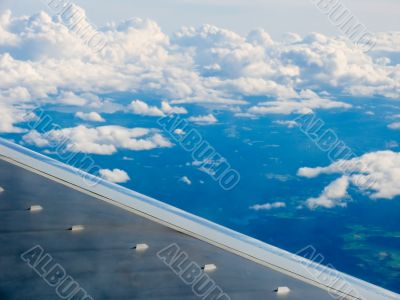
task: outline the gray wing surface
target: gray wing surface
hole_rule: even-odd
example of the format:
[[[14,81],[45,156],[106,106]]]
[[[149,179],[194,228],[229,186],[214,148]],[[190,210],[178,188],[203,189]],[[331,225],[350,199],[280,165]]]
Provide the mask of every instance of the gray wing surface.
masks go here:
[[[339,272],[318,265],[313,262],[218,225],[148,197],[82,172],[5,140],[0,139],[0,197],[0,299],[203,299],[218,300],[237,299],[286,299],[294,300],[357,299],[380,300],[400,299],[399,295]]]

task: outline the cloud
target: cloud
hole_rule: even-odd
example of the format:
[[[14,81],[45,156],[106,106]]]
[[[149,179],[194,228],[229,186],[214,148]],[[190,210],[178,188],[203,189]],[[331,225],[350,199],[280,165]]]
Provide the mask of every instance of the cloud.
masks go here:
[[[188,113],[186,109],[183,107],[172,106],[166,101],[162,101],[161,106],[161,110],[166,114],[186,114]]]
[[[0,194],[4,192],[6,190],[4,188],[0,186]]]
[[[119,149],[135,151],[150,150],[158,148],[165,148],[172,147],[171,142],[160,134],[158,130],[154,129],[138,128],[128,128],[117,126],[105,126],[90,128],[82,125],[76,127],[52,130],[45,133],[39,133],[34,130],[23,136],[23,140],[27,143],[40,147],[45,147],[63,145],[66,151],[73,152],[91,153],[101,155],[110,155],[116,153]]]
[[[251,210],[259,211],[266,210],[270,210],[279,208],[283,208],[287,206],[286,205],[284,202],[275,202],[273,203],[257,204],[250,207]]]
[[[62,105],[82,107],[89,108],[97,113],[101,112],[112,113],[119,111],[123,111],[124,107],[120,104],[116,103],[111,99],[107,98],[103,99],[97,95],[89,92],[82,93],[78,95],[73,92],[68,91],[66,92],[61,92],[59,96],[55,99],[50,99],[49,102],[56,106]]]
[[[164,116],[167,114],[187,114],[187,110],[185,108],[181,107],[174,107],[170,105],[167,101],[162,101],[161,105],[161,109],[155,106],[150,106],[146,103],[140,100],[135,100],[131,102],[131,103],[128,107],[128,109],[134,113],[134,114],[146,116],[157,116],[159,117]]]
[[[29,144],[34,145],[41,148],[48,147],[49,147],[51,143],[51,139],[35,130],[32,130],[23,136],[23,141]]]
[[[357,97],[374,96],[399,99],[400,59],[399,50],[400,32],[375,34],[377,45],[373,52],[365,53],[341,37],[330,37],[315,33],[303,37],[295,34],[282,41],[275,41],[262,29],[254,30],[244,36],[228,30],[207,24],[198,28],[186,27],[169,36],[154,21],[136,18],[106,25],[99,29],[99,36],[107,41],[106,47],[97,53],[85,44],[80,37],[66,26],[60,18],[52,18],[45,12],[23,17],[14,16],[9,10],[0,14],[0,92],[5,93],[23,87],[30,96],[28,103],[32,104],[34,99],[40,104],[88,106],[96,113],[106,109],[116,111],[111,100],[97,99],[92,95],[123,93],[154,96],[169,100],[158,107],[140,107],[141,103],[135,103],[139,112],[158,116],[171,113],[184,113],[183,108],[171,108],[169,104],[186,103],[217,104],[224,107],[250,105],[250,109],[239,112],[242,116],[273,114],[307,113],[319,109],[350,108],[342,101],[318,97],[325,91],[339,95],[348,95]],[[2,131],[16,131],[16,123],[23,121],[22,114],[28,112],[26,107],[17,107],[23,100],[16,98],[0,108],[7,113],[0,124]],[[253,103],[252,97],[265,97],[265,102]],[[73,10],[84,15],[84,10],[74,5]],[[15,116],[14,121],[9,120],[9,115]]]
[[[29,92],[25,88],[17,87],[4,91],[0,89],[0,133],[21,133],[25,131],[16,125],[19,123],[35,120],[36,116],[30,112],[33,108],[33,105],[29,104],[30,96]]]
[[[400,122],[395,122],[390,124],[389,123],[388,128],[395,130],[400,129]]]
[[[128,108],[135,114],[139,115],[150,116],[160,116],[158,117],[164,116],[164,114],[162,110],[156,107],[149,106],[148,104],[142,101],[138,100],[133,100],[135,101],[132,101]]]
[[[326,167],[304,168],[299,168],[298,175],[309,178],[314,178],[324,174],[341,174],[341,179],[340,183],[344,186],[345,181],[358,189],[358,191],[367,195],[372,199],[392,199],[400,195],[400,187],[399,183],[400,177],[400,153],[391,151],[380,151],[364,154],[363,156],[357,157],[347,160],[339,160]]]
[[[293,114],[311,114],[316,109],[336,109],[340,108],[345,109],[352,107],[350,104],[345,103],[322,98],[314,92],[310,90],[302,90],[296,99],[285,99],[263,102],[259,103],[255,106],[249,108],[248,113],[255,115],[280,114],[286,115]]]
[[[96,112],[85,113],[81,112],[77,112],[75,115],[76,117],[81,119],[82,120],[96,122],[105,122],[105,118],[104,120],[101,115]]]
[[[206,115],[200,116],[194,116],[187,119],[190,121],[196,123],[200,125],[204,125],[213,124],[217,123],[218,121],[214,115],[210,114]]]
[[[300,176],[308,178],[314,178],[320,175],[327,168],[319,167],[312,168],[306,167],[304,167],[299,169],[297,175]]]
[[[309,198],[306,202],[307,207],[313,210],[319,207],[329,208],[338,207],[336,206],[342,207],[346,207],[347,205],[345,201],[348,197],[347,190],[349,186],[349,179],[347,176],[343,176],[336,180],[331,183],[326,187],[324,189],[320,196],[316,198]]]
[[[179,128],[178,128],[174,130],[174,133],[178,135],[184,135],[185,133],[185,131]]]
[[[101,177],[108,181],[115,183],[125,183],[129,181],[131,179],[130,178],[126,172],[122,170],[118,169],[111,170],[107,169],[102,169],[98,172],[100,173]]]
[[[289,128],[293,128],[299,126],[299,124],[295,121],[285,120],[287,121],[283,120],[277,120],[279,121],[274,121],[274,123],[280,125],[285,126]]]
[[[188,185],[191,185],[192,183],[190,179],[186,176],[182,176],[184,177],[180,178],[180,181]]]
[[[77,95],[70,91],[66,91],[68,92],[62,92],[58,98],[58,103],[74,106],[85,106],[88,102],[88,100],[83,97]]]
[[[21,133],[25,131],[21,128],[15,126],[16,124],[34,119],[34,115],[29,113],[25,109],[8,104],[0,102],[0,115],[1,113],[0,122],[0,133]]]
[[[281,182],[285,182],[289,181],[292,177],[289,175],[281,174],[267,173],[266,176],[267,179],[272,180],[277,180]]]

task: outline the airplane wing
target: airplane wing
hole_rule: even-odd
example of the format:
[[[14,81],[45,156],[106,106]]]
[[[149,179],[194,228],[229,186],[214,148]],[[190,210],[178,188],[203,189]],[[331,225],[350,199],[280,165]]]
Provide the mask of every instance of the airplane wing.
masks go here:
[[[0,299],[59,299],[192,299],[225,300],[263,299],[314,300],[337,299],[392,300],[400,299],[399,295],[337,271],[320,265],[315,261],[298,256],[221,226],[123,187],[105,181],[0,138]],[[313,248],[303,250],[309,253],[311,259]]]

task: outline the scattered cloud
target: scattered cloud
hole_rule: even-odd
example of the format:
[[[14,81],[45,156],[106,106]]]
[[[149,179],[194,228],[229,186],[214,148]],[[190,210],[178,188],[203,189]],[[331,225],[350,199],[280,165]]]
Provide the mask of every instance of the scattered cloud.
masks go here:
[[[341,207],[346,207],[347,205],[346,201],[349,197],[348,198],[347,190],[349,186],[349,179],[347,176],[343,176],[336,180],[331,183],[326,187],[324,189],[320,196],[316,198],[309,198],[306,202],[307,207],[313,210],[319,207],[329,208],[333,208],[338,206]]]
[[[292,128],[294,128],[300,125],[295,121],[285,120],[287,121],[283,120],[277,120],[279,121],[274,121],[274,123],[280,125],[285,126],[291,129]]]
[[[73,92],[69,91],[62,91],[59,96],[54,99],[48,99],[48,101],[56,107],[62,105],[69,106],[84,107],[89,109],[98,113],[100,112],[113,113],[118,111],[122,111],[125,109],[122,105],[115,102],[109,98],[104,99],[90,92],[82,93],[78,95]]]
[[[3,187],[0,186],[0,193],[3,193],[5,191]]]
[[[82,112],[78,112],[74,115],[78,118],[85,121],[98,122],[105,122],[105,120],[99,113],[95,112],[86,113]]]
[[[59,96],[57,100],[58,103],[67,105],[76,106],[84,106],[88,104],[88,99],[85,99],[85,97],[76,95],[76,94],[70,91],[65,91],[67,92],[62,92]]]
[[[341,174],[340,178],[328,186],[317,200],[310,200],[308,201],[311,206],[317,205],[319,203],[325,203],[324,207],[339,205],[343,206],[343,202],[339,199],[345,197],[347,189],[351,185],[355,187],[362,193],[366,194],[372,199],[392,199],[400,195],[400,185],[398,184],[400,179],[400,153],[391,151],[379,151],[365,154],[359,157],[353,158],[349,160],[339,160],[326,167],[304,168],[299,168],[298,175],[307,178],[314,178],[324,174]]]
[[[164,114],[162,110],[156,107],[152,106],[150,106],[146,103],[142,101],[138,100],[133,100],[135,101],[132,101],[128,108],[135,114],[139,115],[148,116],[156,116],[160,117],[165,115]]]
[[[130,157],[124,156],[122,159],[125,161],[133,161],[134,159]]]
[[[111,170],[107,169],[102,169],[98,172],[100,173],[101,177],[108,181],[115,183],[125,183],[129,181],[131,179],[130,178],[126,172],[122,170],[118,169]]]
[[[303,90],[298,96],[297,98],[291,99],[282,99],[258,103],[257,105],[249,108],[247,112],[252,115],[257,115],[280,114],[286,115],[295,114],[309,114],[313,113],[315,109],[337,109],[341,108],[346,109],[353,107],[350,104],[331,100],[322,98],[314,92],[310,90]]]
[[[82,125],[77,127],[52,130],[45,133],[40,133],[34,130],[23,136],[23,140],[27,143],[41,147],[47,147],[50,145],[64,144],[66,151],[88,153],[103,155],[110,155],[115,153],[120,149],[136,151],[147,150],[158,148],[172,147],[171,142],[160,134],[158,130],[154,129],[138,128],[127,128],[119,126],[105,126],[90,128]]]
[[[180,181],[188,185],[191,185],[192,183],[192,182],[187,176],[182,176],[184,177],[180,178]]]
[[[395,130],[396,130],[400,129],[400,122],[395,122],[390,124],[389,123],[388,128]]]
[[[179,128],[178,128],[174,130],[174,133],[178,135],[184,135],[185,133],[185,131]]]
[[[257,204],[250,207],[251,210],[259,211],[266,210],[270,210],[279,208],[283,208],[287,206],[286,205],[284,202],[275,202],[273,203]]]
[[[292,177],[289,175],[280,174],[268,173],[267,175],[266,173],[266,178],[272,180],[277,180],[281,182],[285,182],[289,181]]]
[[[218,121],[214,115],[210,114],[206,115],[200,116],[195,116],[188,118],[188,120],[197,124],[201,125],[205,125],[214,124],[218,122]]]
[[[140,100],[135,100],[131,102],[131,103],[128,107],[128,109],[134,113],[134,114],[146,116],[155,116],[160,117],[164,116],[168,114],[187,114],[187,110],[185,108],[181,107],[174,107],[170,105],[167,101],[162,101],[161,106],[160,108],[159,108],[155,106],[149,106],[147,103]]]
[[[184,107],[172,106],[166,101],[162,101],[161,106],[161,110],[166,114],[187,114],[188,112]]]

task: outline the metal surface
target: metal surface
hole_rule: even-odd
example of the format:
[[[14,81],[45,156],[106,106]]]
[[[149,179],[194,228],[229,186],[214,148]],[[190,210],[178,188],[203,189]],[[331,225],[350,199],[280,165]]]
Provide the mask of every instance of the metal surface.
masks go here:
[[[52,255],[81,286],[85,288],[94,299],[199,299],[191,292],[191,287],[186,285],[157,257],[156,253],[170,244],[175,243],[188,253],[191,259],[201,265],[212,263],[219,267],[209,276],[233,299],[278,299],[273,290],[280,286],[290,286],[292,292],[285,299],[331,299],[325,291],[311,286],[206,243],[140,217],[40,176],[0,160],[0,185],[6,190],[0,196],[0,299],[53,299],[57,297],[52,289],[20,259],[20,254],[38,244]],[[150,246],[146,253],[139,253],[132,249],[136,244],[144,242]],[[83,224],[86,228],[81,232],[77,233],[66,230],[73,224]],[[32,213],[27,210],[33,204],[43,206],[43,211]]]
[[[215,264],[218,268],[209,275],[231,299],[332,299],[324,289],[325,281],[316,282],[305,267],[300,264],[304,259],[297,258],[289,253],[227,229],[144,196],[109,183],[103,182],[95,186],[86,183],[71,168],[0,139],[0,153],[7,161],[0,161],[0,184],[5,190],[0,196],[0,299],[56,299],[54,292],[18,256],[38,243],[49,253],[96,299],[200,299],[192,293],[191,285],[187,285],[156,257],[157,252],[172,243],[177,243],[198,265]],[[397,295],[347,275],[343,275],[347,282],[355,286],[364,299],[400,299]],[[139,253],[131,248],[140,243],[149,244],[147,252]],[[278,296],[273,289],[287,286],[291,290],[289,294]],[[26,210],[33,205],[39,205],[44,209],[36,214]],[[75,225],[84,225],[84,231],[72,232],[67,229]],[[306,268],[319,268],[314,266]]]

